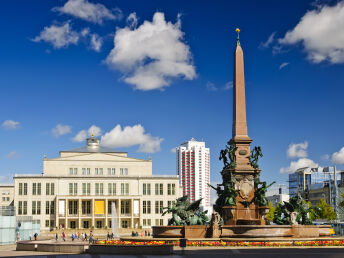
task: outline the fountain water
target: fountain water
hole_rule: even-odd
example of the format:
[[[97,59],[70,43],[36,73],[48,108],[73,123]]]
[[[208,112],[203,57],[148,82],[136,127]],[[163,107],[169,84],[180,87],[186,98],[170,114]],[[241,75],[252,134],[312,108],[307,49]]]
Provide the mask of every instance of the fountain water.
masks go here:
[[[116,203],[114,202],[113,201],[111,206],[112,218],[112,232],[115,238],[119,238],[120,237],[119,232],[118,223],[118,219],[116,207]]]

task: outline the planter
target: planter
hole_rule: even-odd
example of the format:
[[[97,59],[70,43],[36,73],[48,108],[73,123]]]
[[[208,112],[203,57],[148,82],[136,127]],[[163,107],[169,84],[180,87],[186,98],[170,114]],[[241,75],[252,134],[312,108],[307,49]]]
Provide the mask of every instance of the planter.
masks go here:
[[[173,246],[171,245],[150,245],[144,246],[146,245],[139,246],[113,245],[90,245],[90,246],[87,252],[91,254],[111,254],[132,255],[168,255],[173,253]]]

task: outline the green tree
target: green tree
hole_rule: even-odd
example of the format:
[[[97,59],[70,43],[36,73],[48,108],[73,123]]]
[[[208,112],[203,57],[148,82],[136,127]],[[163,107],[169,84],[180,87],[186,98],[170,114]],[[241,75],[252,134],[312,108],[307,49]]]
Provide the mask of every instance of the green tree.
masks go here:
[[[324,198],[322,198],[317,205],[316,205],[319,209],[317,213],[318,213],[319,218],[324,219],[331,220],[335,220],[336,218],[336,214],[331,206],[325,202]]]
[[[273,203],[270,201],[268,205],[269,207],[269,212],[268,212],[266,217],[269,222],[273,222],[275,209],[277,208],[273,207]]]
[[[344,207],[344,201],[343,199],[339,204],[340,207]],[[344,200],[344,194],[344,193],[342,193],[341,196]]]

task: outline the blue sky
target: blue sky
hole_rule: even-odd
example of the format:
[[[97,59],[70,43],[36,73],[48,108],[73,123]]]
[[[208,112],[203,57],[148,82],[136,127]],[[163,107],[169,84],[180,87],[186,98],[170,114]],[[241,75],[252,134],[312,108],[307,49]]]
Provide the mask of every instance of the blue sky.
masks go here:
[[[344,168],[343,104],[344,58],[344,1],[220,1],[97,1],[93,0],[45,1],[1,1],[0,16],[0,79],[1,95],[0,110],[1,135],[0,156],[1,161],[0,178],[3,183],[15,173],[41,173],[43,154],[55,158],[59,151],[84,145],[83,139],[92,131],[100,136],[104,145],[128,152],[130,156],[141,158],[153,157],[153,174],[175,174],[175,154],[170,150],[192,137],[205,141],[211,152],[211,182],[220,181],[221,164],[217,155],[231,136],[232,114],[232,73],[236,26],[242,30],[240,36],[245,58],[248,131],[254,145],[261,145],[264,156],[260,163],[263,180],[285,182],[289,171],[299,166],[306,165],[328,166],[336,164],[339,169]]]

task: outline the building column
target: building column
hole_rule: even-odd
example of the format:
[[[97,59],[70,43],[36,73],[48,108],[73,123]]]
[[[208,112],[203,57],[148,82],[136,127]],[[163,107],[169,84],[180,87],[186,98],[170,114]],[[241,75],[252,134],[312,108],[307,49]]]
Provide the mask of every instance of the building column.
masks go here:
[[[134,228],[134,212],[133,199],[131,199],[131,228]]]
[[[106,199],[104,200],[105,204],[105,227],[109,226],[108,225],[108,200]]]
[[[91,216],[92,217],[91,224],[91,228],[94,227],[95,227],[95,219],[94,215],[95,201],[93,197],[92,201],[92,205]]]
[[[80,198],[78,201],[78,228],[81,229],[81,221],[82,207],[82,201]]]
[[[118,202],[118,208],[117,212],[118,216],[118,228],[121,228],[121,222],[120,224],[121,220],[120,218],[121,216],[121,200],[119,197]]]
[[[66,197],[65,202],[65,229],[68,229],[68,218],[67,220],[68,214],[68,208],[67,210],[68,206],[68,200]]]
[[[58,228],[59,230],[59,205],[58,207],[59,203],[59,201],[56,197],[55,210],[55,228]]]

